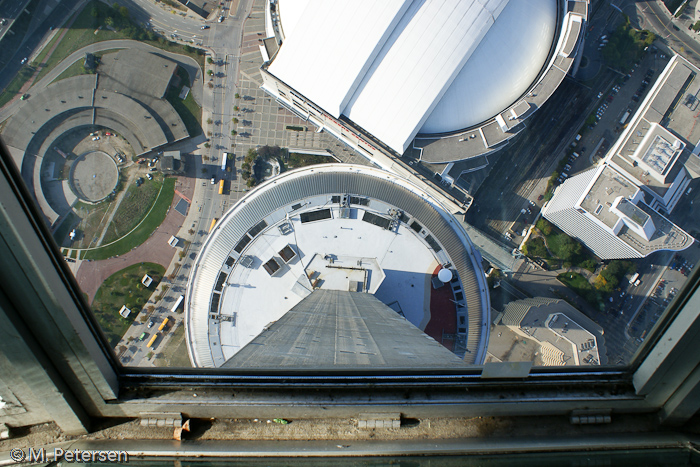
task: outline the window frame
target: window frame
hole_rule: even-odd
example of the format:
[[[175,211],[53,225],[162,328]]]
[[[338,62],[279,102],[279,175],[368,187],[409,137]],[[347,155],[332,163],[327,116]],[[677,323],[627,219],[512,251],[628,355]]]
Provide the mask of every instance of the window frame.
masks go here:
[[[54,241],[4,144],[0,149],[0,323],[8,326],[10,337],[0,342],[0,351],[24,346],[34,372],[42,372],[60,394],[46,395],[45,405],[60,404],[63,423],[56,420],[68,433],[88,430],[88,418],[137,417],[143,412],[162,410],[185,413],[192,417],[239,418],[245,416],[275,416],[281,409],[296,416],[336,417],[366,412],[402,412],[415,416],[481,416],[551,414],[569,414],[580,409],[598,413],[625,412],[656,412],[666,423],[677,424],[689,419],[700,407],[700,353],[689,352],[700,340],[700,298],[698,270],[694,272],[639,351],[632,364],[626,367],[531,368],[527,377],[485,378],[480,367],[459,371],[398,372],[387,376],[380,371],[342,372],[321,375],[286,371],[275,372],[186,369],[148,369],[122,366],[117,360]]]

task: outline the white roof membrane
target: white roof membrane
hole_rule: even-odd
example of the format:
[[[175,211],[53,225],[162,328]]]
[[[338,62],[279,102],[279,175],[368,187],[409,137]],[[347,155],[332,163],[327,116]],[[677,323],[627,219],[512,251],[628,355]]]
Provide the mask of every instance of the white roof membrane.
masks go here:
[[[412,0],[383,0],[379,2],[372,0],[309,0],[303,14],[296,21],[290,33],[284,25],[285,41],[276,58],[270,66],[269,71],[334,116],[338,118],[379,51],[410,4]]]
[[[474,52],[509,0],[436,1],[413,2],[413,3],[383,48],[344,112],[347,117],[400,153],[404,152],[435,106],[464,65]]]
[[[544,66],[555,37],[558,0],[355,0],[277,0],[286,40],[269,68],[270,72],[336,118],[342,114],[399,153],[404,153],[417,133],[445,133],[473,126],[494,117],[511,105],[532,86]]]
[[[511,0],[483,39],[421,128],[419,133],[442,133],[470,127],[490,119],[512,104],[527,91],[537,78],[546,61],[556,30],[557,5],[555,1],[543,1]]]

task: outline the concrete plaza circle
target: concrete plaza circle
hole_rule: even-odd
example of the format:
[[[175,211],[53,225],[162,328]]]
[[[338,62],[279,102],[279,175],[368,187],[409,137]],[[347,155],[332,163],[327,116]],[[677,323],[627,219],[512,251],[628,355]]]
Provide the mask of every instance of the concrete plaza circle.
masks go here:
[[[119,174],[116,162],[107,153],[98,150],[88,152],[80,155],[73,165],[70,172],[70,186],[75,195],[84,200],[90,202],[97,202],[102,200],[109,196],[116,187],[118,182]]]

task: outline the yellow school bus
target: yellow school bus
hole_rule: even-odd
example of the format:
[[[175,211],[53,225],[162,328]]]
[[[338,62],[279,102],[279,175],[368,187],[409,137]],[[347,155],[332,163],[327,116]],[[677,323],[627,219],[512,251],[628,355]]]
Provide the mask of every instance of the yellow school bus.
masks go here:
[[[222,195],[224,191],[224,184],[225,180],[223,179],[221,179],[219,185],[219,194]]]
[[[162,331],[165,327],[167,324],[169,320],[169,318],[166,318],[161,324],[158,329],[158,331]]]
[[[209,233],[213,229],[215,225],[218,220],[218,218],[213,218],[211,224],[209,228]]]
[[[152,336],[147,345],[147,348],[151,348],[156,340],[158,336],[158,334],[157,333]]]

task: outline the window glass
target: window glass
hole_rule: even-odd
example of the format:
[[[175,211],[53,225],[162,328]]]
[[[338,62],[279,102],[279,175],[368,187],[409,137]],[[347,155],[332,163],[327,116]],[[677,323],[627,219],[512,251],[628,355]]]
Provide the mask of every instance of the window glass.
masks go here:
[[[532,362],[535,367],[628,365],[683,286],[698,261],[695,179],[700,176],[698,102],[700,69],[608,4],[589,12],[586,2],[547,1],[536,7],[508,3],[492,24],[419,27],[420,18],[458,18],[456,7],[421,1],[406,7],[377,8],[372,29],[356,13],[330,9],[329,15],[354,27],[333,31],[333,22],[265,0],[238,3],[134,1],[126,4],[66,1],[46,8],[39,0],[0,3],[0,121],[0,135],[118,361],[125,366],[280,370],[469,370],[487,363]],[[425,31],[423,56],[411,47],[412,33]],[[449,34],[463,27],[477,28],[459,39]],[[511,26],[527,16],[528,32]],[[444,43],[455,45],[450,54],[439,53]],[[317,44],[323,30],[329,41]],[[420,58],[427,54],[441,65]]]

